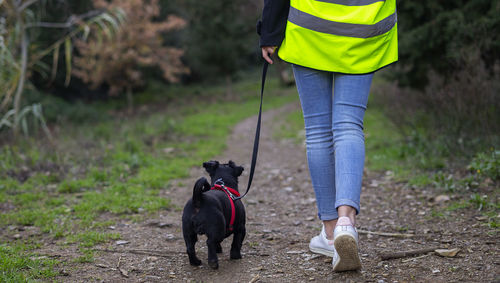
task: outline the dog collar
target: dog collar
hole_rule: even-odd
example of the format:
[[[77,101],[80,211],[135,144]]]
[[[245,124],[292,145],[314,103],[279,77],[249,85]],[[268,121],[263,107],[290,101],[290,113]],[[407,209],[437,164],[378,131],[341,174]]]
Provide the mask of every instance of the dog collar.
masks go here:
[[[224,192],[228,197],[230,201],[231,207],[231,216],[228,230],[231,231],[233,230],[233,226],[235,219],[235,211],[234,198],[240,196],[240,193],[236,190],[229,187],[224,186],[224,184],[214,184],[214,186],[210,189],[213,190],[219,190]]]

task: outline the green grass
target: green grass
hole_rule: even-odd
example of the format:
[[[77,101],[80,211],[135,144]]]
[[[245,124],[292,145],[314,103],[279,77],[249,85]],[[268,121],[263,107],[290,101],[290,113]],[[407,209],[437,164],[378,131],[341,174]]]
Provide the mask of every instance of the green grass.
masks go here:
[[[87,105],[82,104],[77,107],[95,108],[106,113],[86,121],[79,116],[71,119],[57,118],[61,121],[79,121],[58,124],[54,144],[49,144],[43,139],[25,139],[16,143],[0,145],[0,205],[10,208],[0,213],[0,230],[12,226],[36,226],[47,236],[64,243],[79,246],[81,254],[72,262],[91,262],[94,257],[93,246],[121,238],[119,234],[106,233],[106,227],[116,219],[125,218],[136,221],[165,209],[175,211],[169,199],[160,197],[161,190],[169,190],[171,180],[187,177],[191,167],[198,166],[222,152],[226,146],[225,142],[234,125],[246,117],[257,114],[259,99],[259,79],[237,82],[233,87],[235,96],[224,98],[225,86],[154,87],[156,94],[146,93],[137,100],[144,104],[136,106],[143,111],[129,116],[112,102],[107,109],[105,104]],[[56,263],[44,258],[34,261],[27,260],[36,247],[16,248],[21,240],[12,240],[15,229],[4,234],[7,238],[1,240],[7,244],[0,249],[0,257],[4,259],[0,265],[5,281],[22,281],[56,276],[56,272],[50,272]],[[295,99],[295,89],[280,89],[277,80],[270,79],[266,87],[265,109],[277,107]],[[18,261],[14,263],[9,260],[15,252]],[[93,113],[96,111],[88,109],[77,113]]]
[[[286,114],[284,117],[280,117],[285,121],[277,126],[273,129],[273,137],[279,139],[288,139],[293,141],[296,143],[303,143],[305,138],[304,133],[304,123],[301,110],[297,110]]]
[[[76,234],[74,234],[68,237],[68,243],[79,243],[79,246],[83,248],[89,248],[101,243],[105,243],[111,240],[116,240],[120,238],[120,235],[117,233],[105,233],[94,231],[86,231]]]
[[[54,271],[54,266],[59,262],[30,252],[33,248],[20,243],[15,243],[13,244],[0,244],[0,282],[25,282],[30,280],[47,279],[57,276],[58,272]]]
[[[383,112],[376,108],[370,108],[369,106],[365,116],[364,126],[365,130],[366,152],[366,165],[370,170],[387,171],[392,171],[398,176],[406,176],[413,170],[412,166],[402,166],[405,162],[406,157],[403,153],[404,146],[403,139],[398,133],[397,129],[393,125],[384,115]]]

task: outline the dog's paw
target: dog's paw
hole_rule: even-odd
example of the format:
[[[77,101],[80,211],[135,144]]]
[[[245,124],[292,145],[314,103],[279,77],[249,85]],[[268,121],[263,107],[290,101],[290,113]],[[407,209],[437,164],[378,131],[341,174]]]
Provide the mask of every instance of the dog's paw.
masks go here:
[[[190,264],[194,266],[200,266],[202,262],[202,261],[197,258],[193,258],[195,259],[190,259]]]
[[[241,259],[242,257],[240,251],[231,251],[230,254],[230,259]]]
[[[212,269],[218,269],[219,265],[218,266],[218,261],[209,261],[208,264]]]

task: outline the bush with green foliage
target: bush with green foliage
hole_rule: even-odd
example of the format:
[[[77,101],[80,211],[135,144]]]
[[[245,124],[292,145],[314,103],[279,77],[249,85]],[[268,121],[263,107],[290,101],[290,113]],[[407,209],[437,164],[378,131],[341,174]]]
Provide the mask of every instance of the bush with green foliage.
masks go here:
[[[257,37],[255,33],[255,25],[258,15],[258,9],[253,1],[235,0],[237,1],[225,0],[209,1],[187,0],[184,4],[187,19],[189,23],[185,41],[187,48],[186,60],[194,75],[200,78],[226,77],[229,80],[236,71],[244,66],[250,56],[257,46]]]
[[[398,3],[399,51],[399,62],[390,74],[398,84],[380,91],[380,103],[386,107],[386,113],[405,135],[411,137],[411,141],[419,140],[422,154],[460,157],[465,154],[469,157],[480,151],[495,145],[500,141],[500,116],[497,111],[500,107],[500,83],[498,79],[500,73],[500,0],[440,1],[402,1]]]
[[[493,181],[500,180],[500,150],[492,150],[489,152],[482,152],[477,154],[473,159],[469,165],[469,169],[479,175],[492,179]]]
[[[500,57],[500,0],[471,0],[449,1],[423,0],[421,1],[398,1],[399,54],[400,58],[398,65],[400,66],[396,77],[401,85],[422,89],[427,85],[429,71],[434,70],[438,74],[446,78],[454,73],[457,68],[467,66],[466,61],[469,54],[478,52],[482,61],[486,63],[487,70],[492,71],[495,63]]]

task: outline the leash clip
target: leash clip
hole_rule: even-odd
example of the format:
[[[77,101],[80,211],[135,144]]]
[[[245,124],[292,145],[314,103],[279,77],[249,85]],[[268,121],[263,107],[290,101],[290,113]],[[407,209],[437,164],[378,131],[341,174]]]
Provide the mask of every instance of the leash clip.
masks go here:
[[[224,181],[223,181],[221,177],[214,182],[214,186],[219,186],[223,192],[224,191],[233,201],[236,200],[236,196],[229,190],[225,187]]]
[[[217,179],[214,183],[215,185],[219,185],[223,187],[224,185],[224,180],[223,182],[222,178]]]

